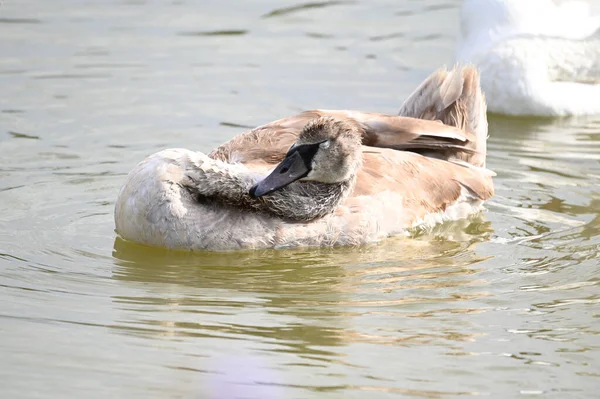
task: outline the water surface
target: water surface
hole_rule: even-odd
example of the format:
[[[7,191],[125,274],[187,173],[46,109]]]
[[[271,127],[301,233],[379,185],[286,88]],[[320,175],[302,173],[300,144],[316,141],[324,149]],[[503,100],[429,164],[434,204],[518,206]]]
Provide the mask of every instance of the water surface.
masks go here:
[[[600,377],[598,305],[600,226],[600,117],[555,120],[490,117],[489,166],[497,172],[496,195],[481,218],[444,225],[417,239],[389,239],[382,244],[348,249],[243,252],[234,254],[184,253],[145,248],[115,239],[112,215],[115,198],[127,172],[146,155],[163,148],[183,146],[206,151],[246,129],[308,108],[349,108],[393,113],[416,85],[436,67],[452,64],[458,28],[458,1],[213,1],[126,1],[24,0],[0,6],[0,286],[0,384],[6,398],[122,397],[127,398],[446,398],[462,396],[584,398],[595,397]]]

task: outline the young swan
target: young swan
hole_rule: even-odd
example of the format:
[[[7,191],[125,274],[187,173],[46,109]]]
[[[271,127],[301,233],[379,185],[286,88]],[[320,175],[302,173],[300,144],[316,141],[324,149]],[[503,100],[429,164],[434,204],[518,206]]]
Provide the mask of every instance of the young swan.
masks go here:
[[[465,66],[450,70],[440,69],[427,78],[405,101],[398,116],[347,110],[313,110],[276,120],[243,133],[216,148],[209,155],[181,148],[167,149],[151,155],[136,165],[128,175],[115,203],[115,230],[123,239],[151,246],[192,250],[223,250],[348,245],[356,245],[379,241],[387,236],[403,234],[415,226],[430,227],[439,222],[463,218],[480,210],[483,203],[493,195],[492,171],[485,169],[487,126],[485,101],[479,85],[479,76],[475,67]]]
[[[249,185],[254,179],[235,170],[228,171],[227,165],[223,163],[222,168],[202,168],[201,164],[192,174],[192,184],[186,185],[191,192],[197,194],[199,201],[217,201],[241,208],[250,208],[292,221],[308,221],[325,216],[333,211],[350,193],[356,180],[356,174],[362,163],[361,136],[356,125],[349,120],[338,120],[332,117],[324,116],[309,122],[301,132],[296,143],[292,145],[282,161],[271,173],[248,189]]]

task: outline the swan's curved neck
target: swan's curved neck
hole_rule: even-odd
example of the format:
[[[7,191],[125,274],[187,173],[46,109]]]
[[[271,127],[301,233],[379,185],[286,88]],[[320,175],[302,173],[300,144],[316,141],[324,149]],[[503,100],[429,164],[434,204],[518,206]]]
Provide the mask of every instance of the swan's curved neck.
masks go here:
[[[326,216],[328,214],[333,212],[337,207],[347,196],[350,192],[355,182],[354,176],[352,179],[339,183],[324,183],[309,181],[297,181],[271,194],[253,200],[257,201],[259,205],[257,209],[274,214],[281,218],[296,221],[307,221]]]
[[[249,193],[251,187],[260,179],[241,164],[229,164],[216,160],[205,158],[201,163],[194,163],[193,167],[186,168],[187,178],[184,185],[188,191],[200,201],[206,200],[217,201],[242,209],[251,209],[273,215],[283,219],[294,221],[307,221],[322,217],[334,211],[337,206],[345,199],[352,189],[356,180],[355,175],[343,182],[330,184],[311,181],[297,181],[268,195],[257,198],[252,197]]]

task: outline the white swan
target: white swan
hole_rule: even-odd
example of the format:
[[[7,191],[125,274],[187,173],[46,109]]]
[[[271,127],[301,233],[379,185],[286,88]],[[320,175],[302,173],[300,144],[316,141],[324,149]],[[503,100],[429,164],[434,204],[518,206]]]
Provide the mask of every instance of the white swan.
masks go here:
[[[474,63],[480,68],[481,84],[488,102],[488,111],[513,115],[529,115],[556,116],[596,114],[600,112],[600,16],[591,16],[589,5],[582,1],[570,1],[559,5],[550,0],[465,0],[461,12],[461,35],[456,55],[458,61]]]

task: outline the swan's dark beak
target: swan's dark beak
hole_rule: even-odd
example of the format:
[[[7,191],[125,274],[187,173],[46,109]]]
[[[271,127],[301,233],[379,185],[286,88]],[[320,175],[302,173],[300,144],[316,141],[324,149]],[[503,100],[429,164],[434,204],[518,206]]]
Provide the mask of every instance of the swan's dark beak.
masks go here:
[[[250,195],[253,197],[258,197],[269,194],[288,185],[293,182],[306,176],[310,170],[310,164],[307,166],[299,152],[294,152],[292,155],[288,156],[264,179],[256,184],[250,191]]]
[[[318,149],[321,143],[296,146],[292,148],[283,160],[268,176],[251,188],[249,194],[254,198],[269,194],[286,186],[306,176],[311,171],[312,160]]]

